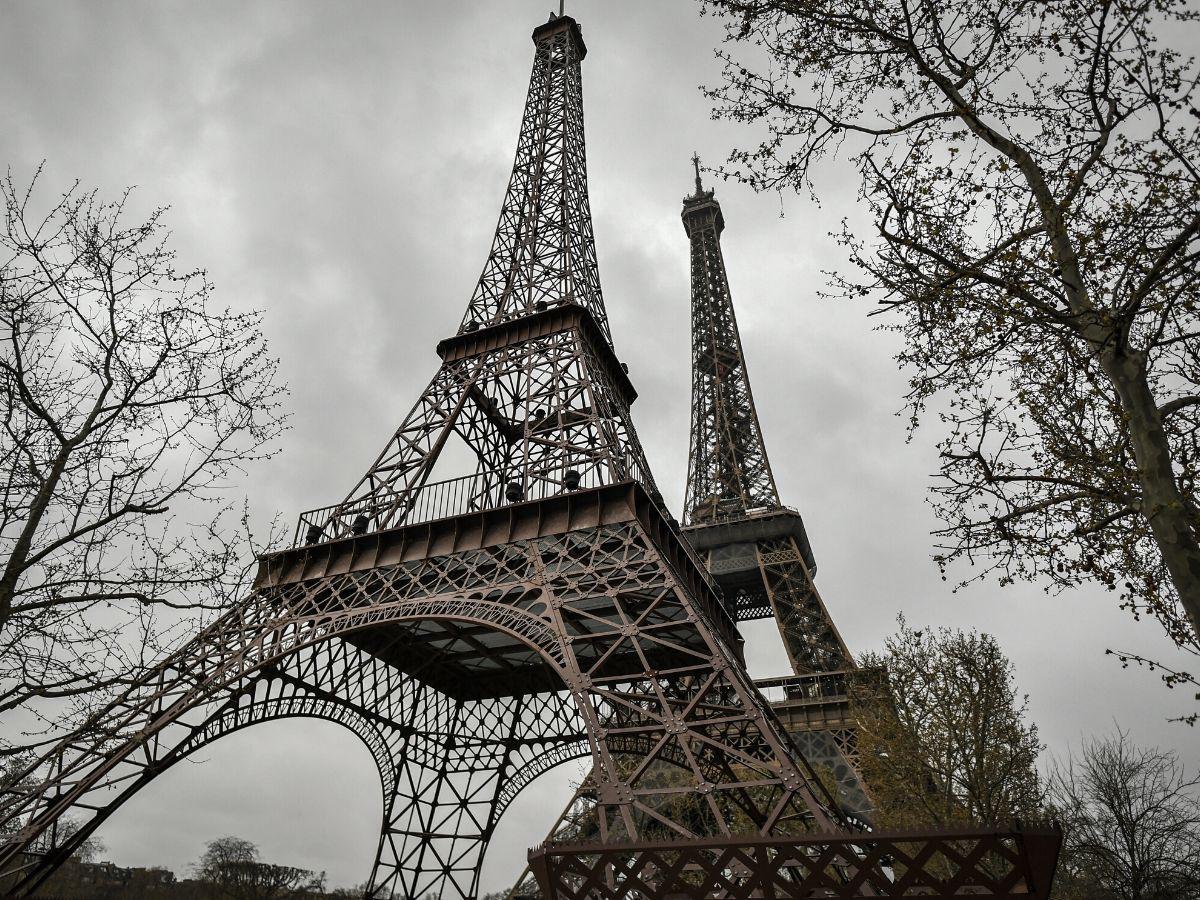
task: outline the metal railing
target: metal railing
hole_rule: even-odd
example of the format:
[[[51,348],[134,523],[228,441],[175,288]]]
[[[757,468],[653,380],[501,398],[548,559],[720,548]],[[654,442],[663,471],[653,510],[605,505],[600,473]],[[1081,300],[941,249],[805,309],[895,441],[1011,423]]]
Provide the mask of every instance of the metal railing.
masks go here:
[[[781,512],[790,512],[798,515],[798,511],[793,507],[781,503],[747,508],[743,506],[741,499],[732,499],[696,504],[690,512],[689,527],[729,523],[775,515]]]
[[[377,494],[304,512],[299,517],[294,537],[294,547],[409,524],[415,524],[537,500],[630,480],[651,486],[635,459],[624,459],[620,470],[603,460],[594,464],[502,477],[494,473],[478,473],[444,481],[426,483],[407,493]]]
[[[825,702],[848,699],[850,682],[854,673],[842,670],[832,672],[814,673],[802,675],[756,680],[755,685],[767,700],[772,703],[797,702]]]
[[[866,668],[839,670],[755,680],[754,684],[770,703],[814,703],[849,700],[851,689],[857,685],[875,692],[886,683],[887,673],[886,668]]]

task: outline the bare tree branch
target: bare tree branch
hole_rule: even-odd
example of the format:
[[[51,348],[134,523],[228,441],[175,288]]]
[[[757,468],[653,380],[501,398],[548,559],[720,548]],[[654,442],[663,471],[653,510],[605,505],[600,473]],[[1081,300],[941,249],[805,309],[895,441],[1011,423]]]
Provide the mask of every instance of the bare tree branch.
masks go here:
[[[727,25],[723,78],[707,91],[717,115],[760,131],[761,142],[734,149],[721,173],[762,190],[818,190],[817,167],[839,156],[857,167],[875,230],[870,236],[839,232],[855,274],[831,273],[833,296],[877,298],[887,327],[905,339],[897,360],[910,372],[910,420],[914,428],[936,410],[942,467],[931,498],[943,525],[938,561],[977,563],[969,579],[1037,580],[1059,589],[1092,583],[1117,592],[1123,605],[1156,614],[1185,650],[1200,646],[1200,414],[1200,281],[1193,276],[1200,258],[1200,109],[1200,66],[1170,43],[1200,21],[1200,11],[1179,0],[868,0],[700,0]]]
[[[212,307],[211,286],[202,272],[178,270],[157,209],[141,223],[124,221],[128,192],[113,204],[73,187],[41,216],[33,215],[34,184],[18,186],[10,173],[0,184],[5,219],[0,232],[0,390],[4,440],[0,446],[0,706],[61,728],[128,680],[198,614],[225,606],[242,584],[252,551],[245,512],[231,506],[224,491],[247,463],[270,456],[284,424],[275,361],[267,352],[258,315]],[[0,754],[15,754],[39,738],[33,731],[23,739],[7,734]]]

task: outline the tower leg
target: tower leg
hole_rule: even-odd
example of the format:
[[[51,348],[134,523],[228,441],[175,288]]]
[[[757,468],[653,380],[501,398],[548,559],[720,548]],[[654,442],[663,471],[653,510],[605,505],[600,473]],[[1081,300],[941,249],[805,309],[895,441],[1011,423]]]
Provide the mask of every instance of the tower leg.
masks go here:
[[[463,734],[464,716],[462,705],[432,691],[423,691],[421,717],[441,725],[438,729],[411,734],[398,748],[398,779],[395,792],[385,801],[384,820],[377,855],[369,884],[368,897],[417,899],[428,894],[449,900],[475,897],[482,859],[490,834],[490,806],[494,798],[501,765],[495,745]]]
[[[408,702],[402,674],[373,664],[369,655],[336,637],[321,644],[308,646],[266,665],[209,697],[207,701],[178,716],[143,744],[136,763],[119,764],[112,775],[88,795],[88,801],[74,804],[68,813],[77,826],[69,835],[55,834],[54,828],[20,852],[6,857],[6,879],[0,879],[0,889],[6,894],[23,895],[31,893],[92,833],[139,790],[170,767],[229,734],[260,723],[287,718],[318,718],[338,724],[353,732],[366,746],[377,766],[385,799],[394,795],[397,778],[394,757],[390,749],[401,729],[389,716],[399,715]],[[73,760],[64,752],[55,761],[59,772],[70,771]]]
[[[536,764],[541,758],[557,761],[591,755],[580,723],[570,708],[570,700],[563,693],[462,702],[424,687],[410,719],[421,724],[421,731],[403,727],[397,732],[393,750],[397,775],[396,789],[385,800],[383,828],[367,894],[373,898],[416,898],[431,895],[448,900],[477,897],[482,862],[497,823],[510,802],[545,769]]]

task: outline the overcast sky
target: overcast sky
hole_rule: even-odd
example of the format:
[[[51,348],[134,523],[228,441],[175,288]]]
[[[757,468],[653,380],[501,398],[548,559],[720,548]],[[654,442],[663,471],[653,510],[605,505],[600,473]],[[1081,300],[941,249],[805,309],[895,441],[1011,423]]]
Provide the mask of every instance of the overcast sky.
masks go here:
[[[45,200],[77,179],[109,196],[133,184],[143,205],[167,204],[181,264],[207,267],[223,303],[265,310],[265,329],[291,388],[293,423],[282,454],[239,484],[262,518],[337,502],[364,470],[436,369],[435,342],[454,332],[485,258],[512,160],[532,53],[530,30],[547,18],[549,0],[322,2],[9,2],[0,34],[0,160],[21,181],[45,158]],[[818,561],[820,589],[852,651],[876,649],[902,610],[913,624],[943,624],[992,632],[1015,662],[1019,681],[1050,751],[1062,755],[1083,736],[1127,727],[1139,740],[1175,748],[1192,764],[1200,757],[1200,730],[1165,722],[1188,705],[1146,673],[1124,671],[1103,651],[1111,646],[1165,655],[1159,628],[1120,613],[1102,588],[1049,597],[1038,587],[982,584],[953,595],[931,561],[933,519],[924,499],[934,470],[934,426],[906,444],[893,336],[874,331],[865,306],[816,300],[825,270],[845,264],[828,232],[844,217],[859,224],[853,173],[837,161],[823,168],[821,208],[795,196],[758,196],[732,185],[716,185],[727,222],[725,256],[765,436],[784,501],[802,511]],[[694,0],[569,0],[590,47],[584,70],[590,187],[600,267],[616,347],[641,395],[633,414],[659,483],[678,512],[686,469],[688,408],[688,249],[678,212],[691,185],[690,154],[716,162],[745,134],[713,121],[696,85],[716,80],[717,23],[699,17]],[[210,838],[230,833],[252,839],[271,861],[327,870],[334,886],[363,880],[374,852],[381,809],[373,763],[355,738],[331,724],[291,721],[240,732],[154,782],[100,830],[109,858],[126,865],[166,864],[183,873]],[[485,866],[485,890],[505,886],[560,809],[573,773],[559,769],[530,788],[508,812]],[[746,628],[753,675],[784,674],[784,656],[770,624]]]

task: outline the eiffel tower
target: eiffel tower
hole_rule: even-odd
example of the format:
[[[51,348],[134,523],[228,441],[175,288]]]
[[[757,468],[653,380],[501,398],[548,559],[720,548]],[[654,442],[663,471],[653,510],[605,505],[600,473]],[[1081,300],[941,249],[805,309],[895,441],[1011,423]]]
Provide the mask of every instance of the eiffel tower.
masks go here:
[[[809,762],[829,770],[837,781],[843,810],[859,818],[870,818],[870,800],[855,769],[855,731],[849,704],[850,683],[859,672],[814,583],[816,564],[801,516],[781,501],[763,439],[731,295],[721,244],[725,221],[714,191],[703,189],[699,156],[693,156],[695,192],[683,199],[682,221],[690,243],[692,358],[691,430],[683,531],[722,590],[730,615],[737,621],[774,617],[795,677],[758,681],[759,688],[776,700],[774,708]]]
[[[662,504],[629,416],[636,393],[612,345],[599,283],[586,185],[581,76],[586,47],[576,20],[559,14],[533,31],[534,59],[515,161],[491,250],[458,331],[438,345],[441,367],[366,474],[341,502],[301,515],[294,547],[262,556],[252,592],[39,759],[0,793],[0,891],[27,897],[119,806],[171,766],[233,731],[277,718],[304,716],[336,721],[365,742],[379,769],[385,812],[367,897],[474,899],[483,855],[505,808],[541,773],[568,759],[587,758],[594,772],[594,841],[538,847],[529,855],[544,893],[551,897],[780,896],[951,896],[929,890],[981,886],[984,896],[1029,896],[1022,834],[882,835],[843,830],[839,812],[734,653],[736,629],[717,588]],[[927,868],[949,854],[963,858],[951,883]],[[979,861],[1007,860],[1006,880],[997,881]]]
[[[442,366],[374,463],[343,502],[302,515],[297,547],[262,558],[253,594],[134,685],[89,725],[42,759],[37,786],[8,790],[3,815],[27,846],[66,815],[85,823],[27,868],[14,892],[28,892],[120,803],[167,767],[232,730],[283,716],[312,715],[343,723],[366,742],[380,767],[387,811],[370,885],[374,895],[473,897],[482,854],[504,808],[539,772],[562,759],[590,755],[599,780],[598,814],[602,841],[730,833],[744,820],[765,835],[833,827],[839,820],[802,760],[798,760],[731,650],[735,630],[707,576],[664,511],[629,415],[636,392],[613,349],[598,276],[586,182],[580,65],[587,51],[576,21],[556,16],[533,32],[535,54],[516,157],[492,247],[457,333],[438,344]],[[678,815],[656,776],[664,766],[685,769],[700,801]],[[474,471],[442,479],[451,444],[470,450]]]

